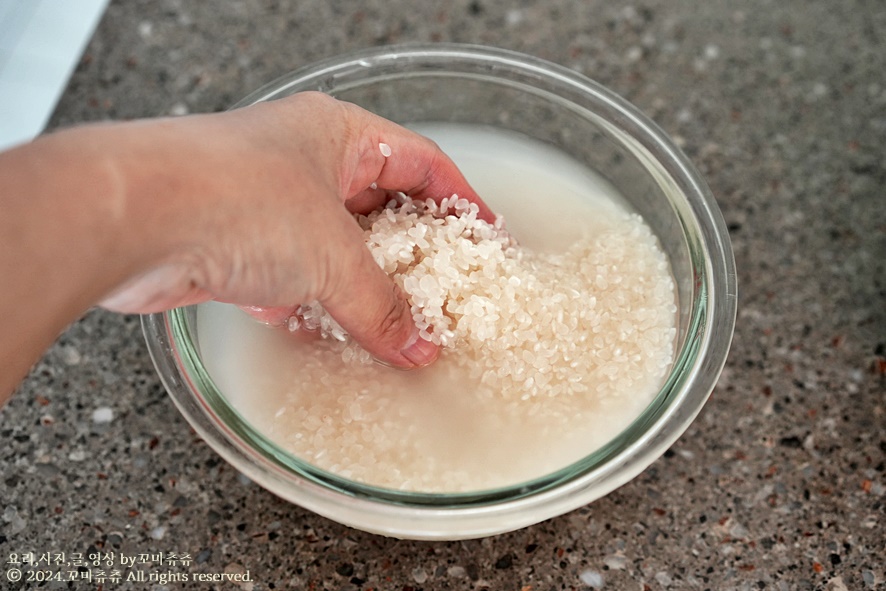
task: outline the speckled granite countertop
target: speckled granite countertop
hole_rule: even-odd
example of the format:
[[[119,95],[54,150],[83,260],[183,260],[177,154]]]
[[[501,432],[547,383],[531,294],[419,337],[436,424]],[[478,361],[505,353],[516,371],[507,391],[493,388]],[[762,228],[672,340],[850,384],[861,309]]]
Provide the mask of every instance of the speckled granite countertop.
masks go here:
[[[367,46],[404,41],[458,41],[502,46],[539,56],[581,71],[634,102],[674,136],[706,176],[729,224],[739,272],[740,298],[736,337],[724,375],[701,416],[671,450],[635,480],[598,502],[528,529],[483,540],[447,543],[397,541],[354,531],[284,502],[238,475],[194,434],[166,396],[146,353],[137,319],[93,311],[62,335],[1,414],[0,558],[7,563],[10,553],[189,553],[192,564],[153,572],[249,573],[250,583],[84,581],[45,588],[168,589],[524,589],[866,589],[886,589],[886,399],[886,5],[873,1],[636,2],[459,0],[439,5],[403,1],[275,0],[208,2],[112,1],[54,116],[52,127],[86,121],[220,110],[278,75],[320,58]],[[37,584],[10,583],[2,576],[0,588],[32,588]]]

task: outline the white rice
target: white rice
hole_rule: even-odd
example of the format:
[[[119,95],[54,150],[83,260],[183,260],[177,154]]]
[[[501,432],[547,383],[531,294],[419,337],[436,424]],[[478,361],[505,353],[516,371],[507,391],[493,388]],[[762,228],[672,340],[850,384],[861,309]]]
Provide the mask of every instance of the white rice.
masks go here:
[[[616,208],[602,208],[588,224],[589,231],[568,249],[555,253],[539,253],[516,244],[503,227],[478,220],[476,206],[454,196],[438,205],[401,199],[358,221],[375,260],[408,295],[414,318],[426,337],[443,346],[440,359],[428,368],[401,372],[376,365],[316,303],[302,307],[290,326],[297,336],[305,329],[319,330],[328,338],[305,341],[286,332],[267,330],[230,306],[209,303],[201,308],[201,343],[211,374],[241,414],[279,446],[313,465],[352,480],[395,489],[440,492],[470,491],[515,484],[558,470],[602,446],[638,416],[658,392],[673,359],[676,315],[674,289],[668,261],[641,217]]]
[[[520,247],[498,221],[493,225],[477,218],[478,206],[454,195],[438,205],[431,200],[416,203],[405,195],[378,211],[357,218],[374,259],[407,296],[420,337],[442,346],[471,377],[506,399],[587,395],[615,396],[629,391],[638,376],[662,378],[671,364],[675,331],[674,287],[667,259],[653,234],[637,214],[626,214],[612,220],[603,233],[583,238],[564,254],[540,254]],[[370,363],[372,358],[357,346],[317,302],[300,307],[290,328],[320,330],[323,336],[341,342],[341,358],[348,363]]]

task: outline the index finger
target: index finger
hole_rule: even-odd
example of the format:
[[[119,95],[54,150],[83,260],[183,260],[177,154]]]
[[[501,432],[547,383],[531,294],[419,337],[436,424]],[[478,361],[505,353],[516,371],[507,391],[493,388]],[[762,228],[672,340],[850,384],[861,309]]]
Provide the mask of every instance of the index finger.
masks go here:
[[[349,204],[349,210],[370,210],[386,201],[386,191],[398,191],[418,200],[431,199],[437,203],[455,194],[479,206],[478,218],[494,224],[496,216],[468,182],[456,165],[432,140],[392,122],[358,108],[356,116],[363,119],[362,132],[359,137],[358,158],[355,173],[348,191],[348,198],[365,203],[375,202],[372,207],[354,207],[356,203]]]

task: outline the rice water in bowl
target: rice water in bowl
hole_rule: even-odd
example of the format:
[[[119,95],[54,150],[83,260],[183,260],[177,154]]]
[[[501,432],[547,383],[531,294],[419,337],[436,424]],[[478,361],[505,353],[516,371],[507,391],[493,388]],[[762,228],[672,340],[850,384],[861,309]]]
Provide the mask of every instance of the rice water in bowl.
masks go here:
[[[219,388],[242,416],[280,447],[318,467],[367,484],[427,493],[467,492],[514,485],[547,474],[581,459],[627,428],[659,391],[673,358],[676,319],[675,292],[668,262],[651,231],[606,183],[561,153],[522,136],[474,126],[440,124],[418,128],[449,153],[495,212],[504,212],[508,229],[497,228],[472,216],[465,201],[435,205],[399,203],[361,220],[367,245],[386,271],[393,274],[413,305],[422,337],[444,346],[440,360],[427,369],[405,372],[377,366],[356,344],[338,340],[335,333],[324,343],[293,338],[286,330],[268,331],[231,305],[207,304],[197,311],[203,360]]]
[[[375,259],[406,292],[422,335],[444,346],[440,359],[430,368],[407,372],[382,367],[348,339],[318,305],[306,302],[291,329],[263,327],[232,306],[212,303],[144,318],[151,353],[175,402],[203,437],[241,471],[282,497],[354,527],[400,537],[453,540],[508,531],[557,515],[600,497],[638,474],[681,434],[706,400],[724,363],[734,323],[735,283],[732,256],[719,211],[696,172],[660,130],[618,97],[575,73],[520,54],[468,46],[433,45],[383,48],[320,63],[270,85],[244,100],[243,105],[318,88],[417,130],[437,141],[504,223],[486,224],[464,200],[449,196],[439,205],[398,198],[381,211],[357,219]],[[321,327],[329,339],[300,339],[304,324]]]

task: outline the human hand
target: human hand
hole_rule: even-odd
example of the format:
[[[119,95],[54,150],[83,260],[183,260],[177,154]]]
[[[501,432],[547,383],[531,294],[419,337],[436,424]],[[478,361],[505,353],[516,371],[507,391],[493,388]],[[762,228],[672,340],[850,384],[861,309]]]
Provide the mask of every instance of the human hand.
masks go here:
[[[123,312],[148,313],[214,299],[246,306],[254,316],[272,324],[284,323],[299,304],[319,300],[344,329],[375,358],[398,367],[422,366],[435,360],[438,347],[418,337],[406,299],[372,259],[352,214],[368,212],[385,203],[396,190],[418,199],[440,200],[455,193],[479,204],[481,217],[491,222],[495,216],[474,192],[449,158],[431,141],[361,109],[319,93],[304,93],[226,113],[168,120],[140,122],[139,152],[155,145],[168,147],[160,161],[140,158],[124,164],[156,192],[171,190],[175,204],[167,214],[163,243],[170,243],[153,264],[101,302],[104,307]]]

